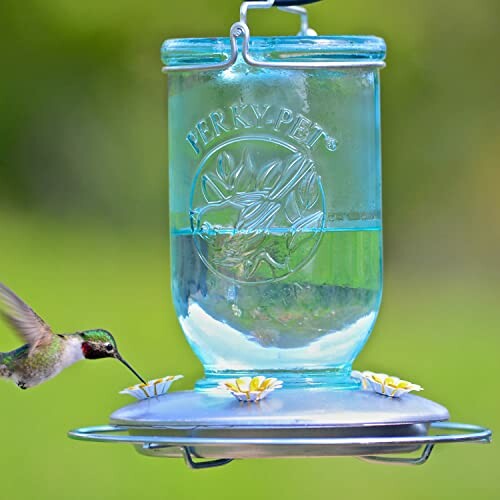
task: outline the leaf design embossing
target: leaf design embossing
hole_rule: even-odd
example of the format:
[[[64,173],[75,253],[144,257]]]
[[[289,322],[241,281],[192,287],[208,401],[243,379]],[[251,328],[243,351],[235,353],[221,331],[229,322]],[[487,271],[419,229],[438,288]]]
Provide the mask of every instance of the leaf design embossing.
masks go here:
[[[219,201],[225,198],[223,191],[225,186],[213,176],[208,174],[204,174],[201,181],[203,195],[206,201],[210,203]]]
[[[216,169],[218,177],[223,181],[228,190],[231,186],[231,175],[234,169],[234,161],[232,157],[227,152],[223,152],[218,155],[217,160],[217,165]]]
[[[290,251],[294,251],[303,241],[302,235],[304,237],[303,229],[311,227],[316,227],[320,224],[323,217],[323,213],[319,211],[297,221],[292,227],[292,235],[288,242],[288,247]]]
[[[313,169],[314,165],[312,161],[304,157],[300,154],[296,154],[285,168],[279,182],[270,194],[270,199],[286,197],[290,191],[291,192],[309,171]]]
[[[300,206],[303,210],[307,210],[311,208],[315,205],[318,200],[319,196],[319,189],[317,175],[314,171],[310,171],[303,179],[300,183],[297,190]]]
[[[233,183],[235,192],[242,193],[254,190],[255,186],[255,167],[250,153],[246,147],[243,151],[242,160],[238,168],[234,174]]]
[[[304,154],[292,153],[281,159],[272,159],[261,165],[257,165],[249,148],[244,148],[238,160],[228,150],[218,154],[215,162],[209,165],[201,177],[201,191],[205,204],[191,208],[192,227],[204,242],[208,261],[225,275],[244,281],[257,281],[264,276],[273,279],[285,276],[311,255],[319,241],[324,219],[321,180],[316,172],[314,162]]]
[[[298,205],[295,192],[292,191],[288,196],[286,200],[285,207],[285,214],[289,223],[292,224],[298,219],[300,218],[301,212]]]
[[[276,185],[279,180],[281,174],[282,162],[279,160],[273,161],[262,169],[257,176],[257,188],[260,190],[272,190]]]

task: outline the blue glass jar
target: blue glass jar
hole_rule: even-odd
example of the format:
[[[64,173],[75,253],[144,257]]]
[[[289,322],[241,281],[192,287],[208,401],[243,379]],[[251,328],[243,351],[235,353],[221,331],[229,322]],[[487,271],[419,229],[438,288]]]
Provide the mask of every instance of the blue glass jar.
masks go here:
[[[162,47],[162,58],[170,75],[168,85],[171,259],[173,296],[179,320],[187,339],[204,366],[206,377],[198,387],[215,386],[219,378],[260,374],[279,376],[288,384],[326,384],[343,388],[357,385],[350,377],[351,365],[368,338],[377,317],[382,293],[382,256],[379,73],[386,52],[383,39],[372,37],[310,36],[282,37],[250,37],[245,23],[235,23],[228,38],[167,40]]]

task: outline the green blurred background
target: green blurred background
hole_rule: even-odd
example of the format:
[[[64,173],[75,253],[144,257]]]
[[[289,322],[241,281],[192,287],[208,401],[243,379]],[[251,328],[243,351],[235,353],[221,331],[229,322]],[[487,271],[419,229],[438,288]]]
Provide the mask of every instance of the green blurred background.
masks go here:
[[[225,35],[237,17],[239,0],[148,1],[1,0],[0,7],[1,74],[0,83],[0,279],[19,292],[60,332],[102,325],[116,333],[123,353],[147,377],[183,372],[187,377],[176,387],[188,389],[201,374],[201,366],[188,347],[176,321],[169,293],[166,114],[166,79],[160,74],[159,48],[163,38]],[[495,371],[500,351],[497,321],[500,295],[500,206],[498,200],[500,141],[500,67],[497,63],[500,40],[500,2],[496,0],[343,1],[326,0],[310,8],[311,23],[320,33],[378,34],[388,43],[388,66],[382,77],[385,254],[386,282],[383,306],[373,337],[357,361],[356,368],[394,372],[424,385],[426,396],[448,406],[454,420],[498,427],[500,406]],[[48,384],[23,393],[12,384],[1,384],[0,455],[1,499],[109,499],[274,498],[469,499],[500,498],[500,455],[496,446],[446,445],[438,448],[428,464],[422,468],[385,467],[348,459],[242,461],[214,471],[190,472],[182,462],[140,457],[131,447],[73,442],[64,436],[70,427],[106,423],[109,413],[130,400],[116,393],[134,380],[118,362],[78,363]],[[251,16],[253,34],[294,33],[298,20],[283,13],[260,13]],[[2,323],[0,349],[9,350],[19,343]]]

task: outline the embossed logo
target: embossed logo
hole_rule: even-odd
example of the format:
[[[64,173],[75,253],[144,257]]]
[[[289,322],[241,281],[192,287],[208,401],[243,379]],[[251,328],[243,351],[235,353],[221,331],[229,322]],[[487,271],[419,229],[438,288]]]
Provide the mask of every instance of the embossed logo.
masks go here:
[[[270,134],[255,133],[249,134],[239,134],[225,138],[203,156],[193,182],[190,204],[190,216],[195,246],[203,262],[215,273],[231,280],[243,283],[259,283],[282,279],[304,266],[314,254],[319,244],[325,221],[325,200],[322,184],[305,137],[303,141],[280,138]]]

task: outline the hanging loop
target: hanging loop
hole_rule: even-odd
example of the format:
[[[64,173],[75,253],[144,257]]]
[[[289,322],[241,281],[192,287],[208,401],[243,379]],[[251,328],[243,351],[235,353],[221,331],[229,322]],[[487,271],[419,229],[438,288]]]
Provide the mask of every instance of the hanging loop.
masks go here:
[[[279,0],[271,0],[255,1],[243,1],[240,7],[240,18],[239,22],[234,23],[230,30],[230,43],[231,53],[222,61],[214,63],[207,63],[187,65],[165,66],[161,69],[164,73],[173,72],[203,70],[223,70],[229,68],[237,61],[239,53],[238,38],[242,38],[242,50],[241,55],[244,61],[250,66],[262,68],[299,69],[337,69],[360,68],[382,68],[386,66],[382,60],[358,59],[339,61],[334,60],[326,61],[288,61],[269,59],[255,59],[250,52],[250,31],[247,20],[249,9],[268,9],[276,6],[279,10],[301,16],[300,30],[298,36],[317,37],[316,31],[309,27],[307,10],[297,5],[289,5],[294,2],[279,2]],[[312,3],[304,1],[303,3]]]
[[[243,2],[240,8],[240,23],[244,24],[248,26],[247,18],[248,10],[253,9],[268,9],[276,6],[279,10],[293,14],[299,15],[301,19],[300,32],[299,30],[298,36],[317,36],[316,31],[310,28],[309,29],[308,14],[306,9],[297,5],[280,5],[280,3],[275,0],[266,0],[264,1],[247,1]],[[294,3],[292,2],[284,2],[287,3]]]

